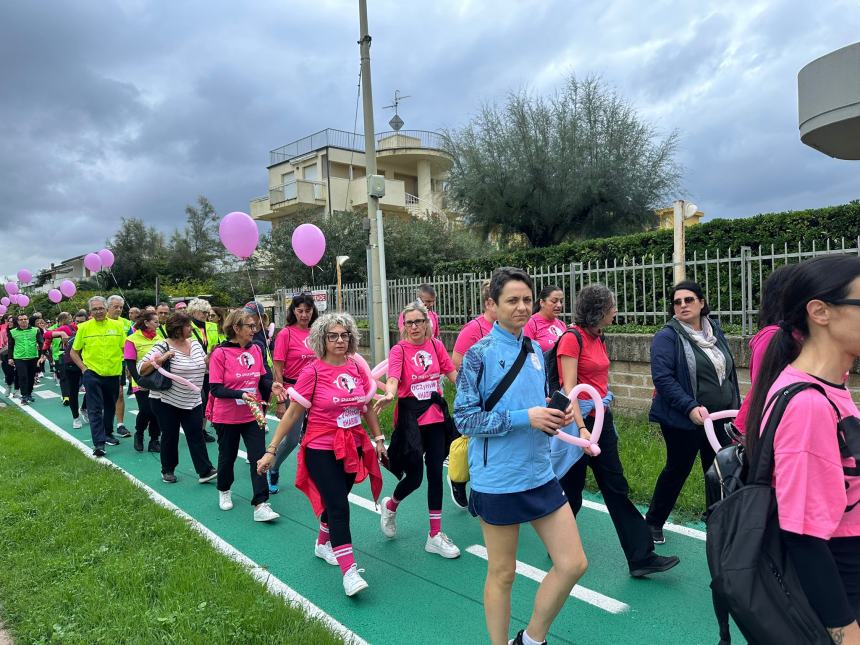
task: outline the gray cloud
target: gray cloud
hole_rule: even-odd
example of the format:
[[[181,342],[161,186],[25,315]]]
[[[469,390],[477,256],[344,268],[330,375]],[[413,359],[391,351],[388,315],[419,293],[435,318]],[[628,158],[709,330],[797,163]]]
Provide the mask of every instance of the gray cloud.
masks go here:
[[[358,12],[354,1],[244,3],[107,1],[80,0],[61,3],[1,3],[0,19],[0,276],[24,267],[35,270],[57,260],[101,247],[124,217],[141,217],[167,233],[184,222],[184,206],[205,193],[221,212],[247,210],[249,199],[266,192],[268,150],[326,127],[352,129],[358,77]],[[671,3],[460,0],[408,3],[370,0],[376,129],[386,129],[391,112],[383,109],[396,88],[412,96],[400,109],[408,128],[432,129],[462,125],[485,102],[501,102],[509,90],[554,91],[569,72],[599,74],[662,132],[678,129],[686,193],[711,216],[731,217],[838,203],[857,198],[856,166],[822,156],[799,143],[796,118],[796,73],[804,64],[855,39],[860,25],[856,7],[843,1],[815,7],[784,0],[776,2]]]

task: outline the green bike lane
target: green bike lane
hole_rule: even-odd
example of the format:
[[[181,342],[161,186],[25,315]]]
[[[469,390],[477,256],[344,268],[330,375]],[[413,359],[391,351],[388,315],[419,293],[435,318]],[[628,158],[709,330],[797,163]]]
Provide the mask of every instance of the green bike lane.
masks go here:
[[[353,599],[343,595],[339,570],[312,555],[318,524],[304,495],[292,486],[295,462],[292,456],[281,469],[282,492],[269,498],[281,518],[268,525],[252,521],[250,471],[242,451],[235,465],[234,510],[221,512],[214,484],[199,485],[182,437],[176,485],[161,482],[158,454],[134,452],[130,438],[108,451],[108,459],[179,508],[368,643],[486,643],[482,596],[486,567],[479,521],[454,506],[445,490],[442,528],[461,549],[462,557],[450,561],[422,550],[427,530],[426,483],[398,508],[396,539],[383,538],[367,481],[354,488],[351,507],[351,528],[355,555],[370,587]],[[589,496],[577,520],[590,567],[565,604],[547,637],[550,643],[604,644],[609,642],[687,644],[715,642],[717,634],[711,604],[703,542],[698,531],[666,532],[668,542],[657,551],[680,556],[681,564],[669,572],[642,579],[631,579],[609,515],[602,508],[599,496]],[[512,596],[512,634],[526,625],[540,577],[552,566],[545,549],[530,526],[521,528],[517,574]],[[90,446],[89,429],[72,430],[70,411],[62,406],[53,380],[47,379],[36,390],[36,403],[29,408],[57,426]],[[133,427],[136,411],[134,398],[126,398],[126,425]],[[397,480],[384,470],[383,496],[392,492]],[[211,461],[217,462],[217,444],[208,444]]]

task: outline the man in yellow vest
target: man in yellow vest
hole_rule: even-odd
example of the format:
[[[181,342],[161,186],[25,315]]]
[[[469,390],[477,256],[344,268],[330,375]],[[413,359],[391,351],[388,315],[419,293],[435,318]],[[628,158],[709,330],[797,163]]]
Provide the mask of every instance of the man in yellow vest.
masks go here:
[[[21,397],[21,405],[27,405],[33,402],[32,394],[37,370],[44,362],[45,358],[42,349],[44,342],[42,330],[35,326],[30,326],[30,320],[26,313],[21,312],[17,318],[18,327],[9,330],[8,343],[8,364],[16,368]]]
[[[126,335],[123,324],[118,320],[107,318],[107,302],[102,296],[94,296],[88,303],[91,319],[81,323],[78,327],[70,354],[71,361],[82,371],[82,381],[87,391],[87,407],[95,456],[105,456],[105,445],[118,445],[119,441],[113,436],[113,424],[117,397],[120,391],[120,375],[123,370],[123,352]]]
[[[119,391],[117,396],[115,414],[117,422],[117,428],[116,433],[119,437],[124,438],[130,437],[132,433],[124,426],[125,399],[124,392],[127,380],[126,375],[126,371],[123,367],[120,377]],[[117,320],[122,323],[126,337],[131,332],[132,324],[131,320],[121,316],[125,303],[124,298],[119,295],[111,295],[107,300],[107,304],[108,308],[107,317],[112,320]]]

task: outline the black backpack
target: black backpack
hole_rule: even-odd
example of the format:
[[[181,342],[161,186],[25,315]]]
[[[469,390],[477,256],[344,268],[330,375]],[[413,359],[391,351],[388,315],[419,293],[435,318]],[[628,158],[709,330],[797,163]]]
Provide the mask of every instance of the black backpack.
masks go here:
[[[580,331],[575,327],[570,327],[559,337],[554,345],[544,353],[544,359],[549,392],[553,392],[562,388],[557,358],[559,344],[566,334],[571,333],[576,337],[581,354],[583,347],[583,340]],[[600,341],[606,343],[601,334]]]
[[[706,550],[716,613],[720,621],[721,610],[728,612],[748,641],[760,645],[782,645],[801,642],[810,645],[832,645],[831,638],[807,599],[781,541],[775,492],[772,486],[774,466],[774,437],[789,401],[798,393],[811,387],[826,395],[822,387],[814,383],[802,382],[790,385],[777,392],[767,404],[772,409],[756,450],[748,462],[748,474],[744,483],[734,482],[736,489],[712,507],[708,520]],[[741,469],[748,455],[740,454],[729,447],[720,452],[739,460]]]

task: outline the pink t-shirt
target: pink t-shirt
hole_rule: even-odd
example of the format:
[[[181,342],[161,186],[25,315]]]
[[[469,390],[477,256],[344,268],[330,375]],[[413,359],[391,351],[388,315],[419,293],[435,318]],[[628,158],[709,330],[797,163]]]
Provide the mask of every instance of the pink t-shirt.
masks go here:
[[[529,320],[524,327],[523,332],[526,336],[540,344],[541,350],[545,352],[553,347],[566,329],[565,324],[559,319],[549,320],[539,313],[535,313]]]
[[[750,379],[751,386],[755,383],[763,358],[772,338],[779,329],[777,325],[765,326],[760,330],[750,339],[749,344],[751,354],[749,363]],[[746,421],[751,398],[748,392],[740,408],[737,416],[733,422],[740,432],[745,433]]]
[[[209,376],[210,384],[214,383],[223,384],[226,388],[245,391],[255,395],[260,400],[259,382],[266,372],[266,367],[259,346],[253,343],[246,347],[220,345],[213,350],[209,364]],[[218,398],[210,395],[211,413],[210,419],[213,423],[234,424],[243,424],[254,420],[254,416],[244,399]]]
[[[454,351],[459,354],[463,355],[479,340],[485,336],[491,331],[493,323],[487,320],[484,315],[482,315],[466,323],[459,333],[454,346]]]
[[[348,358],[344,365],[335,366],[316,358],[303,368],[293,388],[303,401],[292,395],[291,398],[306,407],[304,402],[310,402],[311,406],[308,410],[307,425],[307,432],[331,430],[310,442],[307,447],[324,450],[332,450],[334,446],[333,431],[338,428],[350,428],[361,424],[361,415],[367,402],[369,390],[365,374],[354,359]]]
[[[387,377],[398,379],[398,398],[413,397],[423,401],[429,399],[434,391],[443,394],[440,379],[441,375],[451,373],[455,368],[442,342],[435,339],[428,339],[423,343],[417,345],[407,341],[401,341],[390,350]],[[444,422],[444,416],[439,406],[434,404],[418,419],[419,425],[426,425]]]
[[[297,326],[289,326],[282,329],[276,337],[272,360],[283,362],[283,378],[292,382],[296,381],[304,366],[317,358],[307,343],[310,331],[309,329],[303,329]]]
[[[433,336],[436,338],[441,338],[441,333],[439,327],[439,323],[438,316],[434,310],[428,310],[428,317],[431,322],[433,326]],[[398,319],[398,329],[402,329],[404,325],[404,316],[402,311]]]
[[[828,401],[817,391],[810,389],[796,394],[789,403],[775,436],[775,469],[773,483],[776,493],[780,526],[783,530],[827,540],[833,537],[860,537],[860,504],[846,514],[845,508],[860,501],[860,476],[846,476],[842,467],[851,468],[857,465],[854,458],[841,458],[836,432],[837,417]],[[769,390],[767,400],[780,388],[799,382],[812,382],[822,386],[843,417],[860,416],[848,390],[832,386],[788,365]]]

